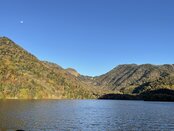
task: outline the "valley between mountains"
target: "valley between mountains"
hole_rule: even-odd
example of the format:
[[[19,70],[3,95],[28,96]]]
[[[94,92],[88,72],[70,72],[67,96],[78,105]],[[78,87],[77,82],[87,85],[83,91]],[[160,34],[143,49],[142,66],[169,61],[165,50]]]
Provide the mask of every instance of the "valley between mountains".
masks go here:
[[[80,75],[76,70],[71,68],[65,69],[58,65],[50,62],[40,60],[36,57],[18,45],[7,37],[0,37],[0,99],[99,99],[133,99],[140,100],[138,99],[149,100],[155,100],[174,101],[174,64],[157,65],[147,64],[140,65],[134,64],[126,64],[120,65],[103,75],[94,77]]]

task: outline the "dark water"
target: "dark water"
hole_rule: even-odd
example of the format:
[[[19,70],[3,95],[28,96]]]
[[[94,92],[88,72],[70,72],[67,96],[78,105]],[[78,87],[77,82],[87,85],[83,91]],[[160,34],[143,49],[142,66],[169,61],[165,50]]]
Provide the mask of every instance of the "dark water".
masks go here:
[[[174,130],[174,103],[158,102],[131,101],[127,101],[93,100],[35,100],[31,101],[23,100],[8,100],[6,101],[0,101],[0,131],[13,131],[17,129],[23,129],[27,131],[105,131],[128,130],[135,130],[139,131],[154,130],[163,130],[169,131]]]

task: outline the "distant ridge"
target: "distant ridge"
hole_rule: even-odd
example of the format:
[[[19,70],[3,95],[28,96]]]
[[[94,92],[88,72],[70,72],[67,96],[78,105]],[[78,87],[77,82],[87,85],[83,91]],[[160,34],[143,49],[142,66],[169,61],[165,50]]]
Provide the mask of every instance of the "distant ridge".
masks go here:
[[[98,86],[112,90],[116,90],[125,93],[141,93],[142,91],[159,88],[170,88],[174,89],[174,65],[172,64],[157,65],[147,64],[138,65],[134,64],[125,64],[121,65],[120,65],[115,68],[107,73],[103,75],[96,77],[95,80],[96,85]]]

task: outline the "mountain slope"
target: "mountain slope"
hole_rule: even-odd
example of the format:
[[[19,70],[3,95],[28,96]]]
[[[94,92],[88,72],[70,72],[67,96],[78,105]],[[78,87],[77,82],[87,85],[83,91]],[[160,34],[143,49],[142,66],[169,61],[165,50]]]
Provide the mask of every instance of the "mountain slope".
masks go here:
[[[96,94],[94,89],[92,89],[78,80],[78,78],[72,75],[65,70],[59,66],[55,64],[47,62],[43,62],[39,60],[34,56],[19,46],[9,39],[5,37],[1,37],[0,40],[0,98],[24,98],[28,99],[49,98],[63,99],[70,98],[93,98],[97,97],[93,94]]]
[[[174,80],[172,76],[174,73],[174,65],[155,65],[147,64],[141,65],[132,64],[128,65],[120,65],[109,72],[101,76],[95,78],[95,81],[96,85],[107,89],[120,91],[124,93],[139,93],[147,88],[148,86],[148,84],[154,83],[155,80],[156,82],[156,84],[150,87],[153,87],[153,89],[158,88],[162,87],[163,84],[162,83],[163,80],[167,79],[166,77],[171,78],[169,79],[168,79],[170,83],[174,84],[173,82]],[[139,91],[136,91],[136,87],[138,89],[139,87]],[[140,86],[143,89],[143,90],[140,90]],[[159,79],[162,79],[162,81],[159,81]]]

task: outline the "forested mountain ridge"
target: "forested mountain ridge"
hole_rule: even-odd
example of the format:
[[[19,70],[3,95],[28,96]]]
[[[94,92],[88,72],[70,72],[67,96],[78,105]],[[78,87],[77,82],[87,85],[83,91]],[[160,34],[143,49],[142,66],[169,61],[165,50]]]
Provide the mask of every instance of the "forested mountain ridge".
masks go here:
[[[111,90],[116,90],[125,93],[140,93],[146,90],[150,90],[162,88],[173,88],[174,86],[174,65],[172,64],[159,65],[145,64],[141,65],[131,64],[127,64],[123,65],[120,65],[115,68],[107,73],[103,75],[96,77],[95,78],[95,85],[104,88]]]
[[[59,99],[70,99],[77,98],[75,99],[91,98],[95,98],[95,89],[92,89],[83,83],[78,80],[78,78],[72,75],[65,70],[59,66],[55,64],[39,60],[34,56],[13,42],[13,41],[6,37],[1,37],[0,40],[0,98],[32,99],[47,98],[54,99],[52,98]]]
[[[76,70],[72,68],[64,69],[60,66],[54,63],[49,62],[45,61],[41,61],[36,57],[15,43],[7,37],[0,37],[0,99],[51,99],[86,99],[97,98],[101,96],[109,93],[138,95],[147,92],[158,90],[163,91],[163,89],[168,89],[172,91],[174,88],[174,65],[172,64],[159,65],[145,64],[142,65],[130,64],[119,65],[112,70],[107,73],[100,76],[94,77],[80,75]]]

